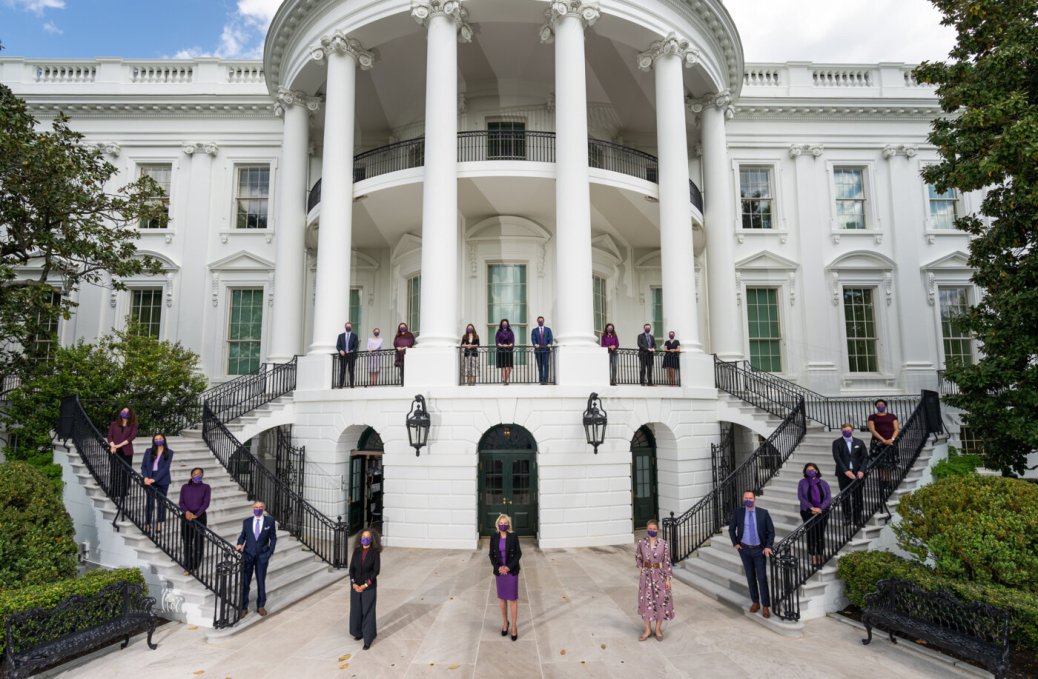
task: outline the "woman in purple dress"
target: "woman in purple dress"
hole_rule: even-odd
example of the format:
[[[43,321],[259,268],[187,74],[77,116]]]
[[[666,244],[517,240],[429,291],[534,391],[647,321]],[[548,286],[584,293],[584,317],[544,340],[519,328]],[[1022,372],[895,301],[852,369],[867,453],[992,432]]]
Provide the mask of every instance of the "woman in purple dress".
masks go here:
[[[517,641],[518,577],[520,569],[521,550],[518,537],[512,531],[512,522],[508,515],[500,514],[496,523],[498,532],[491,537],[489,555],[495,577],[497,594],[503,621],[501,636],[507,636],[511,630],[511,640]],[[511,603],[511,627],[509,626],[508,607]]]
[[[514,333],[511,331],[508,319],[502,319],[499,324],[499,328],[494,339],[497,347],[497,367],[502,371],[502,381],[504,385],[508,385],[514,362],[514,358],[513,354],[515,341]]]
[[[406,323],[400,323],[398,326],[398,331],[393,340],[393,346],[396,351],[395,360],[395,365],[400,374],[401,384],[403,384],[403,377],[405,354],[407,349],[413,347],[416,342],[414,335],[410,332]]]
[[[600,346],[607,348],[609,357],[610,377],[610,385],[616,385],[617,360],[617,352],[619,348],[619,340],[612,323],[607,323],[600,339]]]
[[[653,520],[647,523],[647,536],[638,542],[636,554],[636,563],[640,573],[639,598],[639,612],[646,626],[639,640],[644,641],[652,634],[651,622],[655,621],[655,637],[661,642],[663,638],[663,620],[672,620],[674,616],[671,586],[672,568],[669,547],[666,541],[658,537],[659,528],[657,522]]]

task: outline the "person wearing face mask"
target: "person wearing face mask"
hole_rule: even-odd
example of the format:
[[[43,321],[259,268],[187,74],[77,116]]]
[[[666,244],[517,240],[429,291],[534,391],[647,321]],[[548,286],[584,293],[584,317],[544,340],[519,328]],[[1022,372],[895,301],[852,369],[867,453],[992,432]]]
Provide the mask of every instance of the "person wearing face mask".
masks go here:
[[[651,519],[646,526],[646,537],[638,542],[636,550],[636,564],[640,573],[638,611],[644,622],[644,630],[639,640],[644,641],[653,633],[660,642],[663,638],[663,621],[674,619],[673,601],[671,590],[672,567],[669,547],[666,541],[659,537],[658,523]],[[655,630],[651,629],[651,623],[655,621]]]
[[[400,383],[403,384],[404,361],[406,350],[414,346],[416,342],[414,335],[410,332],[406,323],[400,323],[398,326],[398,331],[393,340],[393,346],[396,351],[395,360],[395,365],[399,371],[400,375]]]
[[[854,427],[852,423],[846,421],[841,427],[841,437],[832,442],[832,453],[836,466],[836,473],[841,493],[856,480],[863,478],[867,454],[866,448],[863,441],[854,437]],[[845,524],[861,524],[863,498],[860,484],[856,491],[851,492],[852,497],[843,497],[841,504]]]
[[[821,478],[821,473],[817,465],[813,463],[807,463],[803,469],[803,477],[798,484],[798,496],[802,521],[806,522],[813,517],[821,515],[808,531],[807,542],[812,565],[821,565],[824,551],[824,532],[828,519],[828,515],[823,513],[829,508],[832,499],[831,490],[827,482]]]
[[[670,331],[663,347],[664,353],[663,366],[666,370],[667,376],[667,384],[674,386],[678,385],[678,372],[680,369],[680,341],[676,339],[674,331]]]
[[[242,554],[242,578],[241,617],[247,616],[251,581],[254,573],[257,585],[257,611],[261,617],[267,614],[265,607],[266,598],[265,579],[270,559],[275,549],[277,540],[276,525],[273,518],[265,515],[265,503],[258,500],[253,504],[253,516],[243,520],[242,529],[236,541],[236,550]]]
[[[501,513],[496,522],[497,533],[490,537],[489,556],[496,582],[496,590],[503,622],[500,636],[508,636],[510,631],[512,642],[518,639],[517,625],[518,597],[518,577],[520,570],[520,561],[522,554],[518,537],[514,534],[510,517]],[[509,622],[508,609],[510,604],[511,611],[511,626]]]
[[[543,316],[537,317],[537,327],[531,332],[531,338],[534,350],[538,371],[539,384],[544,385],[548,384],[549,378],[550,350],[554,340],[552,331],[550,327],[545,326],[545,320]]]
[[[378,380],[381,368],[379,355],[376,353],[382,349],[383,343],[380,328],[374,328],[372,332],[372,337],[368,337],[366,346],[369,353],[368,360],[369,386],[377,386]]]
[[[141,472],[144,484],[148,489],[145,508],[145,532],[150,532],[153,514],[156,514],[155,532],[161,531],[166,512],[166,504],[165,500],[171,480],[170,470],[173,453],[166,444],[166,435],[157,432],[152,439],[152,446],[146,450],[142,461]],[[154,504],[158,504],[157,513]]]
[[[499,324],[495,337],[495,342],[497,349],[497,366],[501,371],[502,383],[507,386],[509,382],[514,363],[514,355],[513,355],[515,339],[514,334],[510,328],[510,324],[508,319],[502,319]]]
[[[349,377],[349,387],[354,388],[354,379],[356,356],[359,346],[359,337],[353,330],[352,323],[347,321],[344,326],[344,332],[338,335],[336,346],[339,357],[339,376],[338,387],[343,389],[347,372]]]
[[[607,348],[609,358],[610,378],[610,384],[615,386],[616,382],[617,362],[618,351],[620,343],[613,324],[608,322],[603,330],[600,342],[600,346]]]
[[[874,404],[876,411],[867,418],[867,427],[872,436],[869,447],[869,456],[873,463],[878,463],[878,475],[885,488],[890,485],[898,461],[894,456],[894,450],[884,456],[888,448],[893,445],[900,431],[900,426],[897,416],[889,411],[887,402],[883,399],[877,399]]]
[[[651,331],[651,325],[646,323],[643,327],[643,333],[638,336],[637,342],[640,370],[640,384],[643,386],[653,386],[653,371],[654,353],[656,350],[656,341]]]
[[[733,511],[729,527],[730,538],[742,561],[752,602],[749,612],[754,614],[763,607],[762,616],[770,619],[770,595],[767,578],[767,558],[771,556],[775,535],[774,525],[768,511],[755,505],[756,497],[754,490],[745,490],[742,496],[742,506]]]
[[[377,532],[370,528],[363,531],[355,545],[349,568],[349,575],[351,587],[350,600],[349,631],[355,640],[363,640],[363,649],[368,650],[377,635],[376,624],[377,578],[380,571],[380,558],[381,546],[379,537]]]
[[[134,450],[133,443],[138,433],[138,425],[136,413],[127,406],[123,406],[114,420],[109,424],[107,432],[107,439],[110,455],[110,467],[109,478],[111,489],[111,496],[117,507],[121,507],[128,485],[128,473],[132,468]]]
[[[191,470],[191,476],[189,482],[183,485],[180,490],[178,503],[184,519],[182,531],[182,537],[184,548],[184,575],[190,575],[201,564],[204,546],[204,531],[198,527],[207,525],[207,510],[211,500],[211,487],[203,482],[204,470],[198,467]]]
[[[464,374],[467,385],[474,386],[476,382],[478,373],[478,357],[480,340],[473,324],[468,324],[461,339],[461,346],[463,350]]]

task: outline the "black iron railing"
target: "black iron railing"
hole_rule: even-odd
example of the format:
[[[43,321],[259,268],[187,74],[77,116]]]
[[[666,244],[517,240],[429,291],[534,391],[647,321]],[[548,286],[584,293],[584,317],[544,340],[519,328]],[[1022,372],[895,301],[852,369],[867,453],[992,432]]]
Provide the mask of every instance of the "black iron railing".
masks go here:
[[[352,359],[348,356],[344,357],[336,353],[332,355],[331,380],[331,389],[344,388],[386,386],[403,386],[403,359],[398,366],[396,362],[399,354],[395,349],[384,349],[375,351],[362,351],[354,352]],[[352,366],[353,380],[349,375]]]
[[[304,489],[305,467],[305,446],[292,446],[291,425],[276,428],[275,453],[275,475],[280,479],[284,480],[295,493],[302,496]]]
[[[506,370],[510,368],[507,378],[507,384],[556,384],[556,352],[553,346],[544,350],[531,346],[516,346],[509,349],[499,349],[495,346],[481,346],[471,349],[459,348],[459,385],[472,385],[505,384]]]
[[[937,371],[938,391],[941,396],[950,396],[959,394],[960,390],[958,384],[950,380],[946,375],[946,371],[942,369]]]
[[[929,437],[942,431],[939,398],[935,391],[923,391],[921,399],[892,445],[870,461],[863,478],[854,482],[834,497],[829,508],[805,522],[777,544],[770,564],[772,609],[781,619],[797,621],[800,617],[800,588],[831,559],[842,550],[875,515],[881,512],[889,513],[887,502],[914,466]]]
[[[651,352],[644,352],[638,349],[619,348],[610,353],[610,383],[614,385],[638,385],[645,384],[663,386],[681,386],[679,355],[658,350]],[[667,358],[672,358],[673,364],[668,367]]]
[[[477,130],[459,132],[458,137],[458,162],[476,162],[498,160],[514,160],[549,163],[555,163],[555,136],[554,132]]]
[[[398,142],[367,151],[354,157],[354,183],[396,171],[424,167],[425,142],[424,136]]]
[[[711,445],[712,480],[715,487],[735,469],[735,427],[733,423],[721,421],[720,426],[720,436],[719,443]]]
[[[307,213],[313,210],[321,201],[321,194],[322,180],[318,179],[308,194],[307,205]]]
[[[57,428],[59,437],[72,440],[75,448],[98,485],[114,503],[117,509],[116,520],[121,516],[142,530],[162,552],[183,568],[190,571],[199,582],[216,595],[216,610],[214,614],[214,627],[220,628],[234,625],[239,619],[241,557],[232,545],[201,523],[185,519],[177,504],[144,483],[143,478],[117,455],[112,454],[106,441],[88,417],[77,396],[62,398],[61,419]],[[150,523],[148,519],[148,504],[152,506]],[[156,528],[150,531],[143,530],[150,524]]]
[[[253,410],[293,391],[296,385],[297,369],[297,358],[293,358],[290,362],[278,364],[262,364],[256,373],[239,377],[229,382],[210,389],[202,395],[203,405],[208,407],[221,422],[227,423]],[[204,407],[198,421],[203,421]]]
[[[772,434],[761,444],[747,460],[713,487],[705,496],[690,509],[675,518],[673,511],[668,519],[664,517],[662,529],[670,539],[672,562],[683,560],[726,526],[728,518],[742,492],[751,489],[757,492],[775,475],[801,442],[806,432],[806,420],[802,397],[795,405]]]

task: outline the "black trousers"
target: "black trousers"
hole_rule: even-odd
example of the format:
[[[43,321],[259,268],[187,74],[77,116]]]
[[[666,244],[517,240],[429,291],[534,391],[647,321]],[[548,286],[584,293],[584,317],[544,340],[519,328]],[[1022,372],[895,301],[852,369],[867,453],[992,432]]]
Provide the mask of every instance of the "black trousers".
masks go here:
[[[377,587],[370,587],[361,593],[350,588],[350,609],[349,630],[352,637],[362,637],[365,645],[370,645],[377,635],[376,624],[376,611]]]
[[[752,602],[770,608],[770,596],[767,578],[767,560],[763,553],[763,548],[759,546],[749,546],[743,545],[739,551],[743,565]]]
[[[818,556],[823,554],[825,541],[824,531],[829,519],[829,515],[822,515],[807,532],[807,537],[808,553],[813,556]],[[811,517],[816,516],[809,510],[801,510],[800,514],[803,521],[807,522]]]
[[[652,352],[646,351],[639,351],[640,377],[640,383],[651,385],[653,384],[653,361],[654,357]]]
[[[145,523],[151,525],[153,514],[157,514],[156,522],[161,523],[165,520],[166,512],[166,498],[169,486],[160,486],[156,484],[148,486],[146,499],[145,514]],[[157,512],[154,510],[157,503]]]
[[[129,472],[132,465],[132,456],[123,455],[120,451],[110,455],[110,465],[109,480],[111,488],[111,497],[118,505],[126,494],[128,486]]]
[[[863,504],[863,488],[860,484],[856,491],[852,492],[850,497],[844,497],[842,501],[842,508],[845,522],[850,520],[857,524],[861,523]],[[841,492],[855,481],[842,474],[837,477]]]
[[[182,525],[182,536],[184,548],[185,562],[185,568],[189,571],[193,571],[201,565],[204,551],[204,531],[194,528],[193,524],[207,525],[207,516],[204,512],[192,521],[184,521]]]
[[[269,559],[262,559],[243,554],[242,587],[241,608],[248,608],[251,580],[255,571],[257,586],[257,595],[256,608],[264,608],[266,600],[265,581]]]
[[[338,384],[339,388],[343,388],[345,382],[345,378],[348,372],[350,389],[354,387],[354,378],[356,358],[356,353],[347,353],[349,354],[339,356],[339,379]]]

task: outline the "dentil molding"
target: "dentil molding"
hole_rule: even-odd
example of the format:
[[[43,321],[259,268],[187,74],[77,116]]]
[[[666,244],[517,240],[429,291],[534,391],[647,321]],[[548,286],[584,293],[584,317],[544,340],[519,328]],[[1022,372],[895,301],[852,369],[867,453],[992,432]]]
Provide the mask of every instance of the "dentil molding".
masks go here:
[[[601,16],[601,11],[597,3],[590,3],[579,0],[553,0],[545,12],[546,22],[540,30],[540,39],[543,44],[553,43],[555,35],[555,26],[558,21],[569,16],[576,16],[581,20],[585,28],[593,26]]]
[[[320,44],[311,49],[311,56],[314,61],[321,62],[325,61],[331,54],[351,55],[362,70],[370,70],[374,63],[374,55],[370,52],[365,50],[359,40],[350,37],[341,31],[335,31],[332,35],[321,37]]]
[[[459,42],[470,43],[473,37],[473,29],[468,20],[468,10],[462,6],[458,0],[412,0],[411,16],[423,27],[427,27],[430,20],[436,16],[445,16],[453,20],[457,26]]]
[[[291,90],[286,88],[279,88],[275,100],[273,111],[274,115],[278,117],[283,117],[287,109],[296,106],[304,106],[310,115],[316,112],[320,109],[321,102],[320,98],[308,96],[305,92]]]
[[[652,43],[649,49],[638,55],[638,67],[644,71],[650,71],[658,60],[667,56],[675,56],[679,58],[685,67],[689,68],[699,62],[701,51],[697,48],[692,46],[689,41],[677,37],[672,31],[667,37]]]

